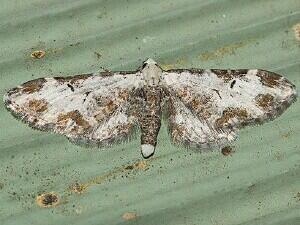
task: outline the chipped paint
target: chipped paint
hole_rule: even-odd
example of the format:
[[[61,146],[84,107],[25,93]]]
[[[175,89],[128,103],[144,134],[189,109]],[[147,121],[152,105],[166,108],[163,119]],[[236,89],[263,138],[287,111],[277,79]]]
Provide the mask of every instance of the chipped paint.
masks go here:
[[[295,39],[298,41],[300,41],[300,23],[298,23],[294,25],[293,28]]]
[[[38,206],[45,208],[54,207],[58,205],[60,201],[60,199],[57,193],[53,192],[44,192],[46,193],[39,194],[36,198],[36,202]]]
[[[30,56],[33,58],[38,59],[40,59],[44,57],[46,53],[45,52],[44,50],[35,50],[37,51],[33,51]]]
[[[224,156],[226,156],[231,155],[234,151],[232,147],[230,146],[226,146],[222,148],[221,151]]]
[[[122,218],[125,220],[132,220],[136,218],[137,217],[137,213],[135,212],[125,212],[124,214],[123,212]]]

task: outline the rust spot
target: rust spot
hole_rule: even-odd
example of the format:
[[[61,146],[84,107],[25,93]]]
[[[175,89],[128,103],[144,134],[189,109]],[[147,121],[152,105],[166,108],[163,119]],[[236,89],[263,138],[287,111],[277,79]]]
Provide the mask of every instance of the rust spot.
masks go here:
[[[297,24],[293,26],[293,28],[296,40],[299,41],[300,41],[300,23],[297,23]]]
[[[67,113],[63,113],[59,114],[57,119],[58,127],[60,127],[64,128],[66,125],[69,119],[73,120],[78,126],[84,128],[82,129],[87,129],[91,126],[90,125],[83,117],[78,110],[74,110]]]
[[[270,94],[260,94],[256,96],[255,101],[256,99],[256,104],[260,107],[264,109],[268,109],[273,106],[272,105],[274,102],[274,97]]]
[[[35,51],[34,51],[31,53],[31,57],[37,59],[39,59],[45,56],[45,51],[43,50],[37,50]]]
[[[293,132],[291,129],[290,131],[282,133],[282,135],[280,135],[284,138],[287,138],[293,134]]]
[[[52,207],[53,207],[59,204],[59,197],[56,193],[52,192],[46,192],[41,194],[36,197],[36,203],[41,207],[47,208]]]
[[[236,78],[240,78],[246,75],[248,71],[248,69],[229,70],[212,69],[211,70],[212,72],[216,74],[218,78],[222,79],[226,82],[228,82],[233,79]]]
[[[123,212],[122,218],[125,220],[131,220],[136,218],[137,216],[136,212],[125,212],[124,214]]]
[[[23,83],[21,86],[21,90],[26,93],[28,94],[36,92],[40,90],[43,86],[46,81],[44,78],[41,78],[37,79]]]
[[[147,164],[145,160],[141,160],[137,162],[134,164],[134,166],[135,168],[140,169],[145,169],[147,166]]]
[[[244,120],[248,118],[248,113],[246,109],[244,108],[235,108],[229,107],[224,110],[221,117],[216,120],[216,127],[221,128],[225,126],[227,126],[226,125],[230,119],[235,118],[239,119]]]
[[[232,148],[233,147],[227,146],[226,146],[222,148],[221,151],[224,156],[226,156],[230,155],[234,152]]]
[[[133,164],[127,165],[123,168],[126,170],[140,169],[144,169],[148,166],[147,165],[145,160],[141,160],[136,162]]]
[[[87,186],[83,184],[77,182],[75,183],[71,185],[70,184],[69,190],[74,193],[78,193],[80,194],[84,192],[86,190]]]
[[[93,75],[91,74],[81,74],[79,75],[72,76],[60,77],[54,77],[54,79],[60,83],[69,82],[72,84],[76,83],[77,81],[86,79],[90,77],[91,76]]]
[[[96,55],[97,59],[100,59],[102,56],[102,54],[95,51],[94,54]]]
[[[275,73],[263,70],[258,70],[257,75],[259,78],[260,76],[260,80],[263,85],[270,87],[278,86],[279,85],[279,81],[281,78],[281,76]]]
[[[134,165],[128,165],[123,169],[129,170],[133,170],[134,169]]]
[[[38,99],[33,99],[28,102],[28,106],[30,110],[40,113],[40,112],[44,112],[48,108],[48,104],[46,100],[44,99],[36,100]]]

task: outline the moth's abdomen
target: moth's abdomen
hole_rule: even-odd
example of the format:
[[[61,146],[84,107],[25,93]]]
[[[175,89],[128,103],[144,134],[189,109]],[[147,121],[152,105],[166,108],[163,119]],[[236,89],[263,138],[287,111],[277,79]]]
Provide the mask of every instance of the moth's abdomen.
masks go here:
[[[142,153],[145,159],[153,155],[157,142],[157,138],[158,134],[161,124],[161,90],[156,87],[145,87],[143,90],[143,97],[144,99],[142,108],[140,109],[139,118],[139,123],[141,131],[141,143]]]

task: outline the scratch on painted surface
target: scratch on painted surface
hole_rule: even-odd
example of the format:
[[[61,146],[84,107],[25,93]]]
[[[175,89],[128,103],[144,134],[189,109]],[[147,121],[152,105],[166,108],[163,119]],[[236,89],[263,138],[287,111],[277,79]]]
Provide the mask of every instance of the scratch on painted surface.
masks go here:
[[[160,65],[163,70],[167,70],[183,66],[187,64],[187,61],[186,60],[182,58],[177,58],[179,59],[175,59],[173,62],[172,64],[172,62],[168,63],[164,63],[160,64]]]
[[[207,51],[203,53],[200,54],[200,59],[204,61],[216,59],[221,57],[225,55],[234,55],[236,50],[245,46],[249,43],[253,41],[254,40],[246,40],[248,41],[244,41],[238,42],[221,47],[211,51]]]
[[[74,193],[79,193],[79,194],[83,193],[86,189],[92,185],[99,184],[103,182],[108,179],[112,178],[116,176],[124,173],[128,173],[129,170],[146,170],[149,162],[149,161],[153,159],[148,159],[146,163],[146,160],[138,160],[133,163],[127,164],[110,171],[105,173],[102,175],[96,176],[86,181],[82,182],[76,182],[68,187],[68,190]]]

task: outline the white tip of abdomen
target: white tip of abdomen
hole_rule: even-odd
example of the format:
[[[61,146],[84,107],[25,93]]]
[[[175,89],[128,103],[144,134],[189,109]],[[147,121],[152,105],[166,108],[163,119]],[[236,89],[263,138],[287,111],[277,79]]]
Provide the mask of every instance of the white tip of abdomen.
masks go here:
[[[141,147],[141,151],[142,155],[144,158],[148,158],[154,154],[155,148],[153,145],[149,144],[142,144]]]

